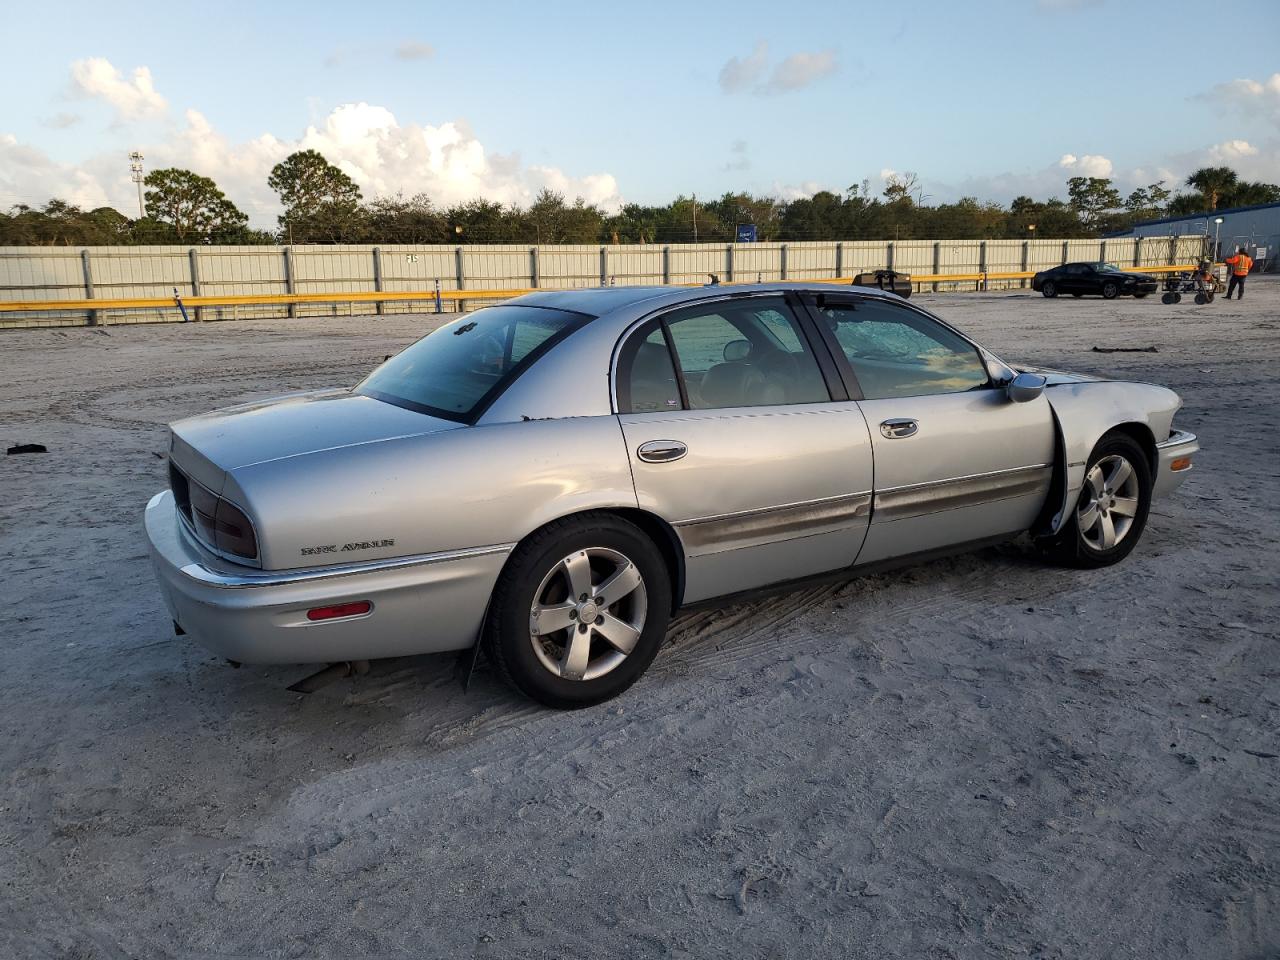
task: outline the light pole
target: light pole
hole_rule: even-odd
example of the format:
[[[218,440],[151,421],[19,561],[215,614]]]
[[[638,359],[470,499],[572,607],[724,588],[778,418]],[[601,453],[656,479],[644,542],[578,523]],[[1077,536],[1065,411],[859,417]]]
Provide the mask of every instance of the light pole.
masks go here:
[[[129,154],[131,178],[136,183],[140,219],[145,218],[146,213],[143,195],[143,183],[144,177],[143,156],[140,152],[134,151]]]
[[[1216,217],[1214,221],[1215,225],[1215,234],[1214,261],[1216,262],[1220,253],[1219,237],[1221,224],[1224,222],[1224,218],[1220,217]]]

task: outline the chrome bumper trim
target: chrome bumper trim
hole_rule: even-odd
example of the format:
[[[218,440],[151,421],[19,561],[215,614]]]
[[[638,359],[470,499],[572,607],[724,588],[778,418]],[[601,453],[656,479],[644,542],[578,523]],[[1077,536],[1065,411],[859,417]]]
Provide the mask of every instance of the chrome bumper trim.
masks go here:
[[[1157,449],[1161,451],[1167,451],[1172,448],[1197,442],[1197,435],[1183,431],[1173,431],[1168,439],[1156,444]]]
[[[181,573],[192,580],[215,587],[232,589],[276,586],[361,575],[372,572],[408,568],[510,552],[516,544],[499,544],[489,546],[340,565],[296,569],[271,572],[232,574],[214,570],[200,563],[189,563],[180,568]]]

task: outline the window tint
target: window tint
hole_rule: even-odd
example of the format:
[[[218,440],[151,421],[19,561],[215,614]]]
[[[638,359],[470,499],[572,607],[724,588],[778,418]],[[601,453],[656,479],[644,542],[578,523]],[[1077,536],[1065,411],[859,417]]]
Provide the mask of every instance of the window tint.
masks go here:
[[[691,408],[700,409],[821,402],[831,399],[816,361],[791,310],[782,298],[744,298],[688,308],[665,317],[679,362]]]
[[[649,412],[681,409],[681,404],[676,374],[661,325],[656,327],[640,342],[631,359],[630,368],[624,388],[630,392],[622,397],[624,411],[637,412]]]
[[[818,311],[828,322],[867,399],[932,395],[966,391],[987,386],[989,377],[976,349],[961,337],[923,315],[902,307],[870,301],[855,303],[827,304]]]
[[[507,386],[545,349],[589,319],[584,315],[535,307],[511,305],[482,309],[437,329],[376,369],[357,387],[355,392],[437,416],[465,421]]]

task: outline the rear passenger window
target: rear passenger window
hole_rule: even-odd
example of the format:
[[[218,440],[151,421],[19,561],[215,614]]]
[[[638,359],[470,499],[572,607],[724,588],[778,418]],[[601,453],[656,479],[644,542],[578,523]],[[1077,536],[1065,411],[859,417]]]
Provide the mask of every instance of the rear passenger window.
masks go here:
[[[791,309],[782,297],[754,297],[719,301],[673,312],[663,319],[676,355],[690,409],[709,409],[822,402],[831,398],[811,348]],[[648,333],[636,347],[628,346],[620,363],[620,410],[638,412],[679,407],[680,395],[661,325]]]
[[[651,332],[641,341],[630,359],[630,369],[624,381],[623,394],[620,398],[624,412],[649,412],[680,409],[681,405],[676,373],[661,326],[655,326]]]

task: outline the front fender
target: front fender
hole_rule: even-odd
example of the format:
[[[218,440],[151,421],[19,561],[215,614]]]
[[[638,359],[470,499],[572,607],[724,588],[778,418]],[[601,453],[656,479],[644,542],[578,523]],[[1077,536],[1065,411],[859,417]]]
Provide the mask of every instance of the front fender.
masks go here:
[[[1083,485],[1086,465],[1090,454],[1101,438],[1111,430],[1127,425],[1139,425],[1148,431],[1153,445],[1169,437],[1174,416],[1182,403],[1175,391],[1153,384],[1117,381],[1062,382],[1048,387],[1045,392],[1053,411],[1059,436],[1056,490],[1061,490],[1062,497],[1044,533],[1051,534],[1060,531],[1070,514],[1069,505],[1074,503]],[[1153,460],[1151,467],[1154,481],[1158,463]]]

